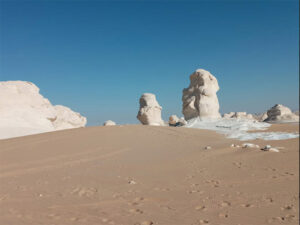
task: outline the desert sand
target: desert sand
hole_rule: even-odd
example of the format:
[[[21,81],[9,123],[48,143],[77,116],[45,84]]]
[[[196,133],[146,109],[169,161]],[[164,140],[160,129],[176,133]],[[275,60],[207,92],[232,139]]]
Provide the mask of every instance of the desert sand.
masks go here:
[[[149,224],[172,225],[196,225],[200,224],[229,225],[298,224],[299,196],[299,138],[273,141],[255,140],[249,142],[263,146],[269,144],[280,149],[279,153],[262,151],[255,148],[231,148],[231,144],[243,145],[241,141],[230,139],[213,131],[185,128],[132,125],[121,126],[93,127],[72,129],[22,137],[0,140],[0,224],[7,225],[78,225],[110,224],[121,225],[145,225]],[[293,124],[274,124],[268,130],[279,131],[298,132],[300,126]],[[204,148],[211,145],[211,149]]]

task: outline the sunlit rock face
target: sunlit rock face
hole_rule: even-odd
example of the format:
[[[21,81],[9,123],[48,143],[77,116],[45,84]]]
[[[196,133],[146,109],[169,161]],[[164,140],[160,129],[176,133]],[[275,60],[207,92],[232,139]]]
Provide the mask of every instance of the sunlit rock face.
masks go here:
[[[155,95],[150,93],[144,93],[140,98],[139,102],[140,104],[139,113],[138,111],[137,119],[144,125],[164,125],[164,123],[161,117],[161,114],[162,108],[157,101]]]
[[[182,112],[186,120],[188,120],[196,117],[203,118],[208,118],[212,119],[216,118],[220,118],[221,116],[219,112],[219,104],[217,94],[216,94],[219,89],[218,81],[211,73],[203,69],[197,69],[194,73],[190,75],[190,83],[189,87],[183,90],[182,102],[183,102],[182,108]]]
[[[86,118],[66,107],[62,106],[53,106],[48,99],[44,98],[39,92],[39,88],[31,82],[21,81],[8,81],[4,82],[0,82],[0,139],[21,136],[51,131],[71,128],[84,127],[86,123]]]
[[[268,122],[295,122],[299,121],[299,116],[295,114],[287,107],[280,104],[277,104],[275,105],[267,111],[267,115],[268,117],[263,121]]]

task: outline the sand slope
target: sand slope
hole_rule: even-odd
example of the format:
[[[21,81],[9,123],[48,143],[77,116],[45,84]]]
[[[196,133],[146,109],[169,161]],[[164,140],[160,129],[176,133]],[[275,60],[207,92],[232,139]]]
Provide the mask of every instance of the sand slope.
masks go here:
[[[299,139],[276,141],[250,141],[262,145],[268,144],[285,148],[278,153],[266,152],[256,149],[230,148],[231,143],[239,144],[243,142],[230,139],[211,131],[184,128],[156,127],[133,125],[120,127],[92,127],[61,131],[5,140],[0,140],[0,224],[10,225],[43,224],[76,225],[113,224],[120,225],[149,224],[172,225],[225,224],[229,225],[298,224],[298,187]],[[272,125],[271,130],[296,131],[300,128],[294,125],[281,125]],[[206,145],[212,146],[212,150],[203,150]]]

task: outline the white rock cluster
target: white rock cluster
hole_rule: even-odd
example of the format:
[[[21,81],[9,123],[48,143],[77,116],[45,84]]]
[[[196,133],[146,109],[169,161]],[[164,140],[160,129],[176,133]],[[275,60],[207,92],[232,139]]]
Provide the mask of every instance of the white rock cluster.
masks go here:
[[[162,108],[157,101],[155,95],[150,93],[145,93],[140,97],[139,102],[140,106],[137,118],[143,125],[155,125],[157,126],[164,125],[164,121],[162,120],[161,115]]]
[[[111,120],[108,120],[104,122],[103,125],[104,126],[114,126],[117,124],[115,122]]]
[[[48,99],[44,98],[39,92],[39,88],[31,82],[21,81],[7,81],[5,82],[0,82],[0,139],[1,139],[39,133],[64,129],[83,127],[86,125],[86,118],[64,106],[57,105],[53,106]]]
[[[265,122],[294,122],[299,121],[299,116],[293,113],[292,112],[289,108],[280,104],[277,104],[267,111],[267,116],[268,116],[265,120]]]
[[[218,99],[216,94],[219,89],[218,81],[211,73],[203,69],[197,69],[194,73],[190,75],[190,83],[189,87],[183,90],[182,102],[183,102],[182,108],[182,112],[186,121],[196,117],[213,119],[221,117],[219,111],[219,104]]]
[[[169,118],[169,125],[172,126],[183,126],[187,124],[187,123],[184,118],[179,118],[175,115],[171,115]]]
[[[223,116],[223,118],[230,119],[228,118],[244,119],[255,120],[255,119],[252,114],[248,114],[245,112],[232,112],[228,113],[225,113]]]

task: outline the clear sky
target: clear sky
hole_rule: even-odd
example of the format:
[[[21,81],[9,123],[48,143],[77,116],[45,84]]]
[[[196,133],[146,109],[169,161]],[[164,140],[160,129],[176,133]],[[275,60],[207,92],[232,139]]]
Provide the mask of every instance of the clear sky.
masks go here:
[[[206,1],[22,1],[13,1],[0,1],[0,80],[24,80],[34,82],[41,90],[41,94],[48,98],[53,104],[61,104],[69,107],[87,117],[89,125],[98,125],[109,119],[122,123],[137,123],[136,117],[139,97],[145,92],[155,93],[163,109],[163,116],[166,120],[170,114],[181,115],[181,105],[182,89],[188,86],[190,74],[199,67],[208,70],[218,78],[220,89],[218,95],[222,114],[231,111],[263,112],[278,102],[294,109],[299,109],[298,101],[299,81],[299,23],[299,1]]]

